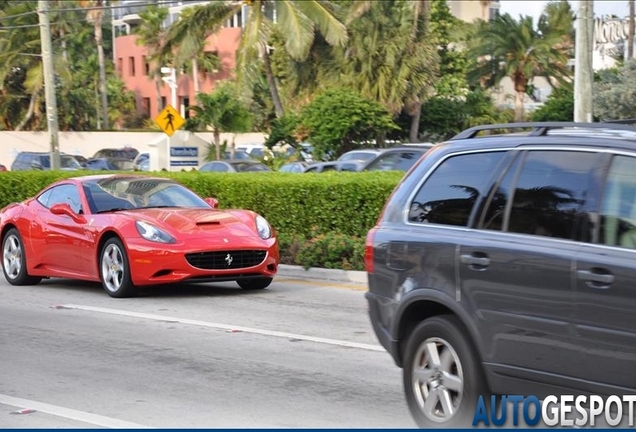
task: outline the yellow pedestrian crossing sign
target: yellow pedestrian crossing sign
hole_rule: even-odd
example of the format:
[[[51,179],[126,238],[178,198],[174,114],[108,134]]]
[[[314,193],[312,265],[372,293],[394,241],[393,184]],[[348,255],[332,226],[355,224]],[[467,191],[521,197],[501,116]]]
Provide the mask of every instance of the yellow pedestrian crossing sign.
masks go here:
[[[167,105],[161,112],[154,120],[157,125],[169,136],[173,134],[185,124],[185,120],[171,105]]]

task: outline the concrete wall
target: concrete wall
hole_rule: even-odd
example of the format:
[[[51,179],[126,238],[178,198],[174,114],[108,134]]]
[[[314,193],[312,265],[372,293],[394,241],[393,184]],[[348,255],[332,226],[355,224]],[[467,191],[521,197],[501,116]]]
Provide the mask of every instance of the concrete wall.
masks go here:
[[[153,143],[166,139],[166,135],[161,132],[59,132],[60,151],[69,154],[79,154],[89,158],[102,148],[119,148],[127,146],[135,148],[141,152],[149,152]],[[50,151],[50,144],[48,132],[27,132],[1,131],[0,136],[0,164],[4,165],[9,169],[17,154],[22,151],[29,151],[46,152]],[[267,137],[261,133],[250,133],[246,134],[222,134],[221,139],[230,142],[234,141],[235,145],[258,143],[263,143]],[[196,136],[211,144],[213,140],[213,133],[196,133]]]

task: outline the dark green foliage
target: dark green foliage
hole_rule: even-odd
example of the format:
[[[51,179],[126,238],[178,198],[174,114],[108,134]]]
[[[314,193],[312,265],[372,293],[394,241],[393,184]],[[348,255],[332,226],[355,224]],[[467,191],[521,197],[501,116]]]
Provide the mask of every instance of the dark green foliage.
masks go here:
[[[172,173],[164,172],[156,175],[175,179],[203,197],[214,197],[219,200],[221,208],[241,208],[253,210],[265,217],[278,232],[283,263],[310,266],[362,270],[364,239],[369,229],[374,226],[386,200],[404,173],[398,172],[300,174],[282,173],[247,173],[235,174],[186,172]],[[0,173],[0,207],[30,197],[55,180],[76,176],[78,172],[63,172],[29,171]]]
[[[308,141],[314,145],[316,157],[320,159],[327,154],[331,154],[336,157],[347,151],[366,145],[361,143],[368,141],[372,141],[378,138],[381,134],[398,128],[385,108],[378,103],[364,98],[356,92],[345,89],[335,89],[326,91],[318,96],[304,108],[301,114],[301,124],[306,130],[308,137]]]
[[[544,104],[538,109],[531,113],[531,121],[572,121],[574,117],[574,96],[571,88],[556,88],[550,95]]]

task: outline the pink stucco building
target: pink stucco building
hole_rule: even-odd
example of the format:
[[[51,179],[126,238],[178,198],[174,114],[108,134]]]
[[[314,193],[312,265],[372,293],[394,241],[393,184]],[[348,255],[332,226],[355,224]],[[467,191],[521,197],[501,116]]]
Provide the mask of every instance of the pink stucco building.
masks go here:
[[[167,83],[162,82],[161,90],[162,104],[158,107],[156,96],[156,85],[149,73],[150,66],[147,60],[148,53],[146,48],[137,44],[134,29],[141,21],[139,14],[148,3],[144,1],[129,0],[120,2],[121,6],[113,11],[113,60],[118,74],[122,79],[128,89],[135,92],[138,113],[154,119],[166,104],[171,104],[171,89]],[[244,16],[247,11],[245,7],[230,20],[224,28],[207,39],[205,51],[216,54],[220,58],[222,65],[221,70],[209,72],[201,71],[199,75],[200,92],[208,92],[212,90],[216,82],[230,77],[236,65],[236,55],[239,45]],[[177,108],[185,119],[189,116],[188,106],[196,104],[192,75],[177,71]],[[208,2],[185,2],[175,1],[164,5],[169,8],[169,15],[164,25],[168,26],[177,20],[181,9]]]

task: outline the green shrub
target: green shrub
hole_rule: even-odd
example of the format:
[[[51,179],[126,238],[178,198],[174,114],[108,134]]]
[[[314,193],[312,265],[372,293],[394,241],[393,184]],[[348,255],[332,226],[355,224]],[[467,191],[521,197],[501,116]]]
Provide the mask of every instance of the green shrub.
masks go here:
[[[330,269],[361,270],[364,268],[364,238],[350,236],[338,233],[330,233],[328,234],[321,234],[313,238],[300,247],[297,256],[297,264],[306,268],[315,267],[322,267]]]
[[[238,174],[185,172],[160,172],[153,175],[172,178],[204,197],[214,197],[219,200],[221,208],[250,209],[264,216],[277,231],[280,243],[282,263],[316,267],[362,269],[364,239],[369,229],[373,227],[389,195],[403,176],[401,172],[326,173],[316,174],[270,173],[242,173]],[[25,171],[0,173],[0,207],[31,197],[53,181],[83,174],[76,172]]]

